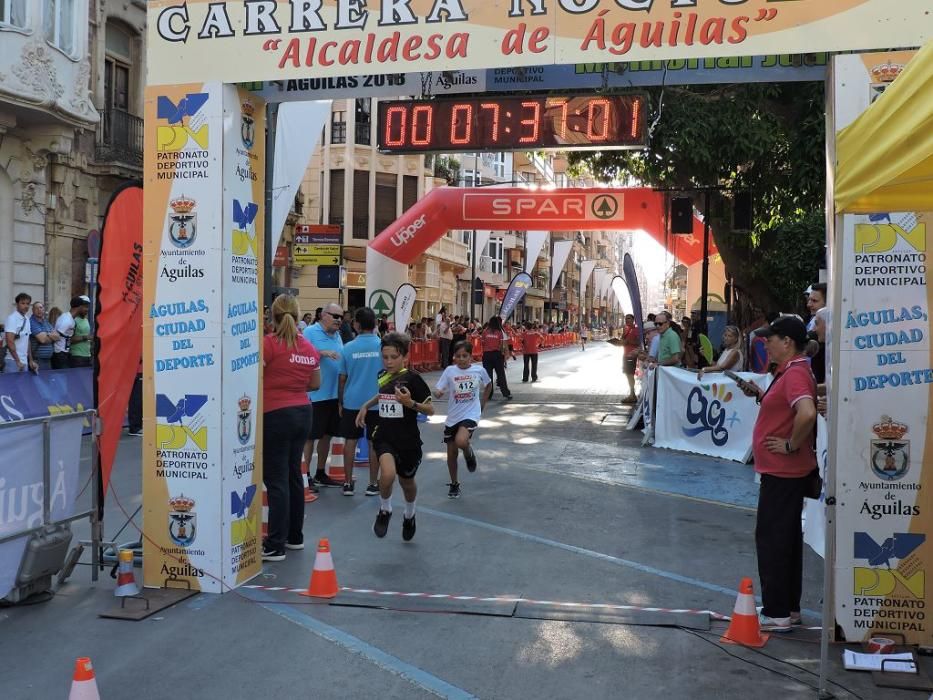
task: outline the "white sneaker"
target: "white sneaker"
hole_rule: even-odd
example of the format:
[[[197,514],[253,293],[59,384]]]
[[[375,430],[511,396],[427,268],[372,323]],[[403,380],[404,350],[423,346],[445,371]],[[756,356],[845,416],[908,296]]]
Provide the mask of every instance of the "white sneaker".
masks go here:
[[[792,631],[792,622],[790,617],[780,618],[772,618],[759,613],[759,625],[762,632],[785,633]]]

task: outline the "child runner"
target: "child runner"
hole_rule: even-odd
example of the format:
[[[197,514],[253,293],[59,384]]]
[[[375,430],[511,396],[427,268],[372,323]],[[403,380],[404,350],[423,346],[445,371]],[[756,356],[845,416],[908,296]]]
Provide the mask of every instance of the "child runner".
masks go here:
[[[588,339],[589,331],[588,327],[584,323],[580,330],[581,350],[585,352],[585,346]]]
[[[439,398],[449,393],[448,415],[445,422],[444,441],[447,446],[447,461],[450,478],[448,498],[460,498],[460,485],[458,479],[458,452],[462,449],[468,472],[475,472],[477,465],[476,457],[470,443],[471,437],[477,426],[483,409],[493,390],[491,378],[482,365],[472,363],[472,344],[462,340],[454,346],[453,358],[454,364],[447,367],[437,382],[434,395]]]
[[[378,379],[379,393],[362,406],[357,415],[356,425],[364,428],[369,407],[379,405],[379,415],[373,432],[371,449],[375,449],[379,459],[380,508],[373,527],[375,535],[381,538],[386,535],[392,512],[392,492],[396,475],[405,497],[405,509],[402,528],[403,540],[410,541],[416,532],[415,505],[417,490],[415,475],[422,459],[421,439],[417,419],[417,414],[434,415],[434,409],[430,390],[420,375],[404,367],[411,341],[407,335],[391,331],[381,339],[381,351],[384,368]]]

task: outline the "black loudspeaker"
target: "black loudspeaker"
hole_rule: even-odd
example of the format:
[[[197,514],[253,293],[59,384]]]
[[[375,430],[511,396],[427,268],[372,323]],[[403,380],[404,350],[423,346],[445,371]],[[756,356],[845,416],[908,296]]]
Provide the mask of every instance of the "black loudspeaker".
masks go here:
[[[752,196],[750,192],[739,192],[735,194],[733,209],[733,230],[751,230],[753,227],[753,217]]]
[[[688,197],[677,197],[671,199],[670,210],[670,229],[672,234],[689,234],[693,233],[694,219],[692,198]]]

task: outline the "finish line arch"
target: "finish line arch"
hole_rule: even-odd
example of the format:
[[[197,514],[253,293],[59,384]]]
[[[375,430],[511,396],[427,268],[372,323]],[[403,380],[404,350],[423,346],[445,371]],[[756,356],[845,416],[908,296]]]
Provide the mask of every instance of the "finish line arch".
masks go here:
[[[371,241],[367,248],[366,261],[367,300],[378,290],[395,290],[408,280],[408,266],[412,264],[450,229],[473,229],[501,231],[534,229],[552,231],[590,231],[595,230],[646,231],[687,266],[703,259],[703,221],[694,215],[693,234],[668,236],[665,193],[648,188],[613,188],[609,187],[534,189],[514,187],[464,188],[442,187],[431,191]]]

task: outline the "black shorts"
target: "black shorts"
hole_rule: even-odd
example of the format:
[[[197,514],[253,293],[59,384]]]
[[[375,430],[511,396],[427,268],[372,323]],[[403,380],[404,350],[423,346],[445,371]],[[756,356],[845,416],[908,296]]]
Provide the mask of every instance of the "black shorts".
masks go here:
[[[312,402],[313,410],[312,423],[309,438],[311,440],[318,440],[326,436],[340,436],[340,424],[337,399]]]
[[[358,409],[348,409],[344,408],[340,423],[339,435],[346,440],[358,440],[364,436],[364,429],[357,427],[355,421],[358,414]],[[371,436],[376,424],[378,417],[378,410],[371,410],[366,413],[365,420],[365,434],[367,437]]]
[[[630,375],[634,375],[636,371],[637,365],[637,355],[635,355],[630,358],[624,358],[624,374]]]
[[[467,429],[471,438],[478,424],[475,421],[467,419],[459,422],[451,426],[445,426],[443,440],[444,443],[449,443],[453,441],[460,427],[462,427]]]
[[[377,441],[372,445],[380,459],[382,455],[387,454],[393,457],[395,462],[397,475],[403,478],[411,479],[414,478],[422,460],[422,451],[420,446],[414,449],[401,450],[386,442]]]

